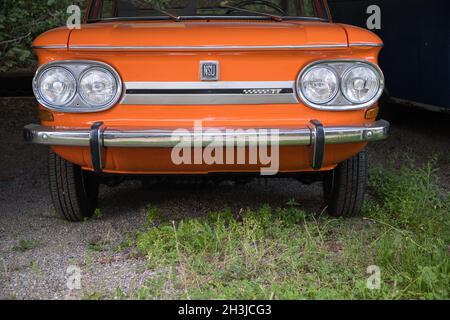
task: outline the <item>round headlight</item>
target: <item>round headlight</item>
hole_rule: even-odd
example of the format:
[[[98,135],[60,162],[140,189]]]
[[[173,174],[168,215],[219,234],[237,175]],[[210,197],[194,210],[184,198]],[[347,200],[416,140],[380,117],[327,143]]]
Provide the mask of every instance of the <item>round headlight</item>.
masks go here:
[[[76,80],[73,74],[65,68],[59,67],[50,67],[41,74],[37,80],[35,87],[38,91],[37,96],[43,99],[43,103],[53,106],[61,106],[70,102],[74,97],[76,93],[76,86],[77,88]]]
[[[342,91],[346,99],[353,103],[359,104],[368,102],[377,96],[381,85],[379,73],[373,68],[369,66],[356,66],[351,68],[344,74],[343,78],[342,87]]]
[[[335,97],[338,92],[339,88],[339,82],[338,77],[335,71],[328,67],[321,66],[312,68],[303,74],[301,78],[300,85],[299,83],[301,92],[306,99],[313,103],[318,104],[325,104],[331,101]]]
[[[79,83],[79,92],[83,100],[90,105],[97,107],[109,105],[114,102],[119,90],[119,82],[115,76],[107,69],[99,67],[93,67],[84,72],[80,78]]]

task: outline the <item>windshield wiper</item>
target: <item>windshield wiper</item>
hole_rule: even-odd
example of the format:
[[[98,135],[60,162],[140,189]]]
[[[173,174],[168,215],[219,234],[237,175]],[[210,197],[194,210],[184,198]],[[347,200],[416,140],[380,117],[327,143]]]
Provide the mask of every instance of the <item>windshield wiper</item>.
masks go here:
[[[283,20],[283,17],[278,15],[275,15],[267,13],[257,11],[253,10],[236,7],[228,5],[228,1],[222,1],[224,2],[220,3],[219,8],[231,9],[242,12],[251,13],[259,15],[268,17],[275,21],[280,22],[284,21]]]
[[[174,21],[177,22],[181,22],[181,20],[182,20],[180,16],[177,16],[165,10],[152,6],[151,9],[152,10],[156,11],[164,15],[169,17],[170,18]]]

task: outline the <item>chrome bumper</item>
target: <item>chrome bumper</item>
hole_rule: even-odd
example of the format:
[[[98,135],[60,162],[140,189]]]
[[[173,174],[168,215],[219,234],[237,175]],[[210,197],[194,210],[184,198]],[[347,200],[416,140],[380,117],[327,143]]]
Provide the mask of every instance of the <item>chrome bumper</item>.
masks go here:
[[[36,144],[56,146],[73,146],[90,147],[93,160],[96,171],[101,171],[101,157],[103,148],[112,148],[116,147],[127,148],[157,148],[174,147],[183,142],[190,141],[194,147],[209,146],[215,142],[218,135],[225,141],[239,142],[239,146],[251,146],[258,145],[258,141],[276,142],[281,146],[312,146],[314,151],[312,168],[320,169],[323,159],[324,146],[328,144],[342,144],[381,141],[388,137],[390,125],[387,121],[380,120],[372,124],[357,126],[347,126],[325,127],[317,120],[313,120],[306,128],[292,129],[286,129],[246,130],[229,132],[219,130],[215,133],[209,129],[201,131],[184,131],[144,129],[140,130],[135,129],[131,130],[108,128],[101,123],[95,123],[91,129],[77,129],[58,127],[45,127],[34,124],[29,125],[24,128],[24,136],[26,141]]]
[[[193,131],[178,133],[172,130],[126,130],[109,128],[101,129],[101,141],[104,147],[146,148],[159,147],[173,147],[188,139],[193,142],[200,141],[204,147],[210,145],[215,139],[216,135],[208,131],[198,132]],[[25,141],[36,144],[59,146],[81,146],[86,147],[90,146],[92,130],[88,129],[72,129],[60,127],[45,127],[31,123],[24,128]],[[325,144],[339,144],[380,141],[388,137],[390,125],[387,121],[381,120],[369,125],[355,126],[323,127]],[[266,134],[260,130],[229,133],[223,131],[218,134],[225,139],[244,141],[247,146],[256,143],[259,137],[265,136],[270,138],[271,130],[279,130],[279,146],[307,146],[313,144],[315,125],[305,128],[288,130],[284,129],[268,129]]]

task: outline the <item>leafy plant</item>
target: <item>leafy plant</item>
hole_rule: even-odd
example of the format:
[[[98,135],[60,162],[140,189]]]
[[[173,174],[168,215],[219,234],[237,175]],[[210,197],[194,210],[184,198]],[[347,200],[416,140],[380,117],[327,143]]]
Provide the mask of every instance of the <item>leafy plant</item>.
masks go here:
[[[67,7],[73,4],[84,8],[86,4],[86,0],[50,0],[44,1],[22,0],[2,0],[0,4],[0,72],[4,72],[12,69],[29,68],[33,67],[35,63],[34,57],[31,50],[31,44],[34,38],[46,31],[55,27],[64,25],[69,15],[67,12]]]
[[[450,259],[448,251],[449,235],[450,195],[439,185],[433,161],[420,168],[409,162],[398,170],[382,168],[372,170],[370,180],[372,195],[366,203],[364,219],[339,220],[306,214],[295,201],[289,201],[285,207],[275,209],[265,206],[256,211],[244,210],[235,215],[229,210],[209,214],[206,218],[186,219],[179,221],[164,221],[164,217],[159,217],[157,225],[149,224],[146,230],[138,234],[135,245],[148,258],[148,267],[156,272],[134,295],[140,299],[186,298],[191,299],[449,299],[450,273]],[[367,268],[374,265],[381,269],[381,289],[369,290]],[[152,217],[159,211],[152,206]]]

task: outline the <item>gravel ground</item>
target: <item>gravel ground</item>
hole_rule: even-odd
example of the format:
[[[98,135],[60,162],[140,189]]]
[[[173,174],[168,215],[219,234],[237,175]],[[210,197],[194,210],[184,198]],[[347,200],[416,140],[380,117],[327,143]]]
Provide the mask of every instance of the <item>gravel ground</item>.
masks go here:
[[[223,184],[219,185],[203,184],[196,185],[179,183],[144,187],[138,182],[127,182],[115,189],[101,187],[100,204],[103,216],[85,223],[69,224],[57,218],[53,211],[47,187],[46,165],[47,149],[43,147],[27,145],[22,141],[22,126],[37,121],[35,101],[31,99],[0,99],[1,144],[0,167],[0,299],[78,299],[99,293],[103,298],[114,298],[119,288],[126,294],[132,294],[152,273],[145,268],[145,259],[131,254],[126,250],[114,250],[116,246],[132,232],[141,228],[145,223],[146,208],[151,204],[157,206],[169,217],[200,216],[208,212],[228,207],[235,211],[245,207],[257,207],[264,202],[274,206],[283,204],[294,198],[308,210],[315,211],[322,210],[320,185],[305,186],[293,180],[283,179],[269,180],[258,180],[246,185]],[[420,163],[427,161],[431,154],[441,153],[439,160],[441,181],[448,189],[450,185],[450,141],[449,116],[409,111],[394,126],[392,136],[388,141],[371,145],[369,151],[373,163],[385,163],[392,155],[410,151]],[[69,290],[67,286],[68,275],[67,268],[71,266],[79,267],[82,273],[81,290]]]

